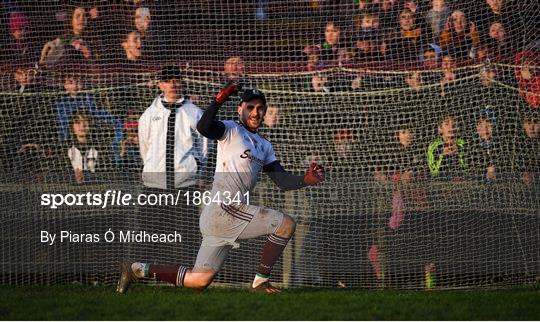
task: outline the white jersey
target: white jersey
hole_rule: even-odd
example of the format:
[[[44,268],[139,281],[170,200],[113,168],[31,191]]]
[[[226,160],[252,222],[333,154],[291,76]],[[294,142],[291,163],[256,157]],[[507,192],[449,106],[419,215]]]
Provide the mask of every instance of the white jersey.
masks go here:
[[[183,103],[178,109],[176,114],[174,159],[175,187],[183,187],[193,185],[200,170],[199,166],[204,167],[206,161],[208,149],[208,140],[196,130],[196,125],[202,115],[202,111],[188,100],[181,99],[176,103]],[[171,113],[162,103],[163,95],[159,95],[139,119],[139,144],[141,157],[144,163],[143,174],[143,181],[145,186],[166,189],[166,151],[168,118]]]
[[[255,186],[259,175],[263,167],[277,160],[272,146],[270,142],[256,133],[251,132],[245,128],[242,124],[232,121],[222,121],[225,126],[225,131],[223,137],[218,140],[217,149],[217,153],[216,170],[214,178],[213,189],[213,193],[220,193],[227,192],[233,195],[240,193],[243,203],[245,193],[252,190]]]

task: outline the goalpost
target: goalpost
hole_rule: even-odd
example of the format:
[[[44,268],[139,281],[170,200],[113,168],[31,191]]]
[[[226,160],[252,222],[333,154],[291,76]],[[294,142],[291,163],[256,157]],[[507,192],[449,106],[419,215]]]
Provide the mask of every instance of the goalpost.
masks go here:
[[[301,174],[315,158],[327,169],[327,179],[322,185],[284,193],[263,175],[250,199],[252,203],[279,210],[297,219],[297,229],[271,279],[289,288],[307,286],[424,289],[507,287],[537,282],[540,275],[540,175],[538,170],[540,50],[537,37],[539,6],[533,1],[254,1],[207,2],[203,1],[129,1],[64,4],[25,0],[1,7],[2,53],[0,73],[0,204],[2,210],[0,284],[116,283],[120,258],[152,262],[192,264],[201,240],[196,218],[187,218],[181,207],[139,206],[137,197],[145,192],[140,179],[142,166],[137,147],[137,119],[159,93],[155,74],[163,65],[177,65],[183,70],[183,94],[204,110],[217,91],[230,79],[263,90],[269,102],[268,112],[260,132],[271,142],[284,168]],[[245,241],[231,253],[216,281],[228,285],[244,285],[252,279],[264,240]],[[202,167],[200,192],[211,189],[216,150],[210,147],[208,164]],[[78,116],[88,119],[88,141],[78,142],[72,123]],[[237,98],[221,108],[219,118],[236,119]],[[82,177],[74,171],[72,147],[76,145],[85,166]],[[86,18],[78,35],[75,15],[76,10]],[[180,194],[180,203],[194,202]]]

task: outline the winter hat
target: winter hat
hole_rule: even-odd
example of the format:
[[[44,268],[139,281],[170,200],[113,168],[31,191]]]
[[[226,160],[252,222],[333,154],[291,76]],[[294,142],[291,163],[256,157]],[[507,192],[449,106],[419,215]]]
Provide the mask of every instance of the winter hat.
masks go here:
[[[25,28],[28,24],[29,22],[27,17],[24,13],[20,12],[15,12],[11,14],[9,21],[9,27],[10,33],[14,33],[18,30]]]

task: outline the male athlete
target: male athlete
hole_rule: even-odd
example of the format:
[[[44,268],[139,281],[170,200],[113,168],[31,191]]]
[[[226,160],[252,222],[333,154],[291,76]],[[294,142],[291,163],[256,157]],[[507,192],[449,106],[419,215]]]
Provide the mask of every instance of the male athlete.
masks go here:
[[[264,235],[269,235],[262,251],[262,257],[255,276],[250,288],[252,292],[277,293],[282,292],[269,283],[270,272],[295,231],[295,221],[289,216],[268,208],[248,204],[248,194],[254,189],[258,175],[262,169],[283,190],[297,189],[310,185],[315,185],[324,180],[324,169],[313,162],[304,176],[296,176],[285,171],[277,159],[270,142],[263,138],[256,132],[264,118],[267,108],[265,95],[257,89],[247,89],[241,95],[241,102],[238,107],[239,122],[215,120],[219,108],[227,101],[230,96],[239,92],[241,87],[231,81],[216,96],[197,124],[198,131],[204,136],[218,141],[217,164],[211,195],[222,202],[211,202],[201,211],[200,228],[203,238],[194,267],[190,269],[181,265],[162,265],[142,263],[122,263],[122,269],[117,291],[124,294],[131,282],[139,278],[150,277],[184,287],[202,290],[209,286],[224,262],[231,248],[238,247],[237,240],[253,238]]]

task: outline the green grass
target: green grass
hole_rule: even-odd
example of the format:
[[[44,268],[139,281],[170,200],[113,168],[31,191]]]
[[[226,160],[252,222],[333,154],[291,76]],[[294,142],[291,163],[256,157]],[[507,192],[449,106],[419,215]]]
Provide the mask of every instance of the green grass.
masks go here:
[[[538,286],[504,290],[444,291],[427,292],[423,291],[373,291],[348,289],[324,290],[312,289],[294,290],[278,295],[251,294],[244,290],[236,289],[212,288],[202,293],[168,287],[136,285],[125,295],[115,294],[112,286],[64,286],[50,286],[0,287],[0,318],[4,320],[208,320],[540,320],[540,294]]]

